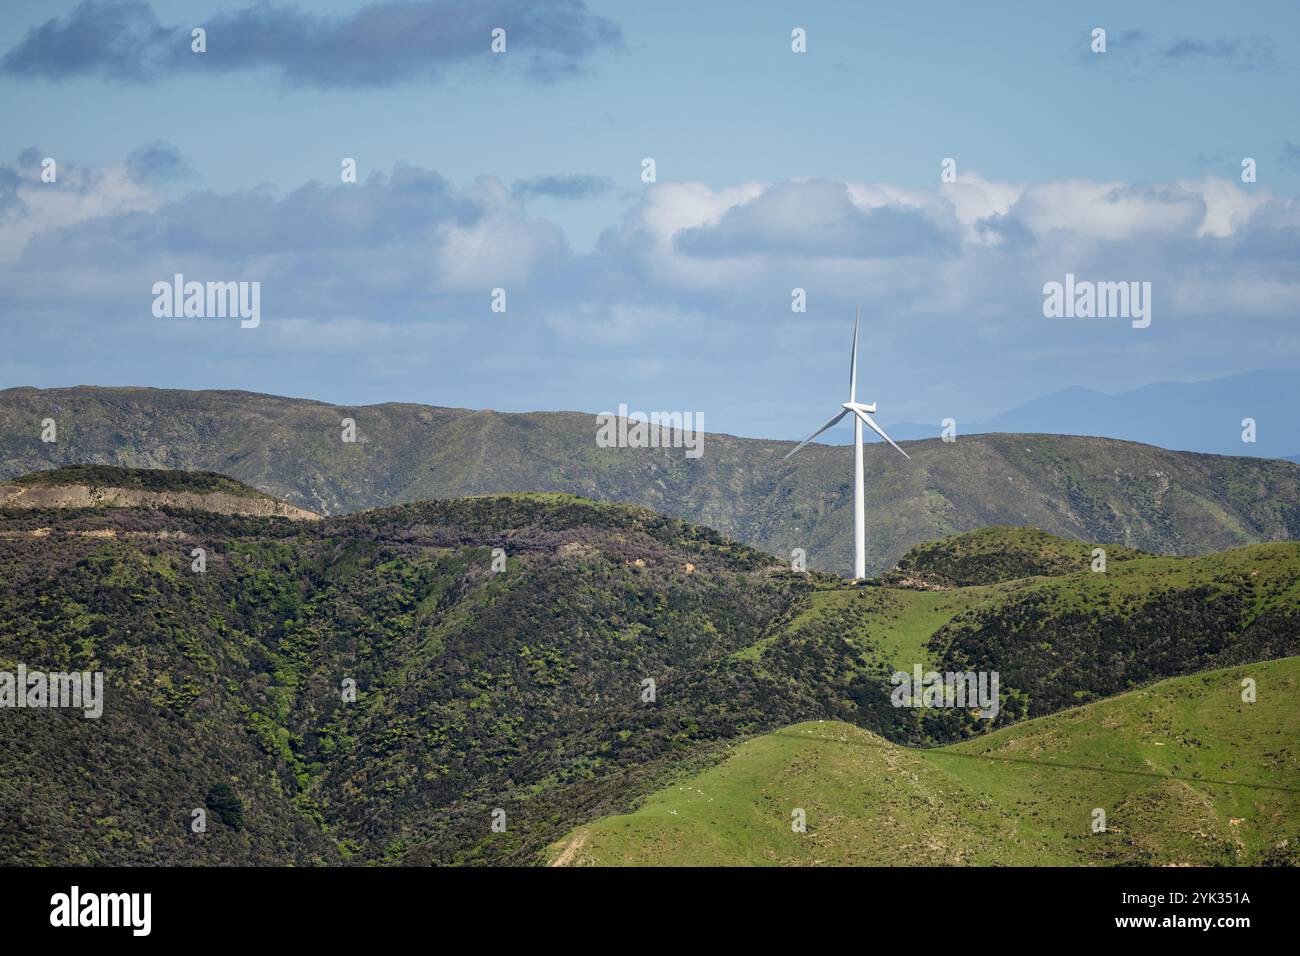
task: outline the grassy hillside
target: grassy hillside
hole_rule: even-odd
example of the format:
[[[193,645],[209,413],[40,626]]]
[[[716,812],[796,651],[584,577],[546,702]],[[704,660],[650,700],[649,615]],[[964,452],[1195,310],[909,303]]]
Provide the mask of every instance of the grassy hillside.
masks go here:
[[[1111,695],[1148,681],[1243,661],[1300,654],[1300,543],[1254,545],[1210,556],[1191,558],[1142,557],[1108,564],[1106,573],[1083,571],[1053,577],[1028,579],[1001,590],[995,600],[977,603],[939,628],[926,645],[937,670],[999,671],[1003,686],[1023,695],[1030,717]]]
[[[791,443],[708,434],[701,459],[685,459],[682,449],[598,449],[593,415],[561,412],[510,414],[397,404],[351,408],[251,393],[84,387],[0,390],[0,479],[73,463],[218,471],[314,512],[336,514],[402,502],[486,493],[553,491],[636,504],[717,529],[728,536],[783,557],[802,547],[811,566],[847,575],[851,567],[851,453],[844,447],[811,446],[785,462]],[[988,525],[1031,525],[1063,537],[1170,554],[1205,553],[1255,542],[1300,538],[1300,467],[1282,461],[1182,453],[1106,439],[1042,435],[977,435],[947,443],[937,440],[907,443],[911,462],[882,445],[867,445],[867,565],[873,573],[890,568],[912,545]],[[58,442],[41,442],[42,420],[57,421]],[[356,442],[342,442],[342,419],[356,421]]]
[[[638,810],[578,829],[549,849],[547,859],[569,865],[1099,865],[1225,865],[1300,864],[1300,710],[1293,705],[1300,686],[1300,657],[1162,681],[1149,688],[1002,730],[974,741],[934,750],[907,750],[851,725],[815,722],[799,724],[741,744],[719,767],[681,778],[648,798]],[[1247,676],[1257,681],[1257,702],[1241,701],[1241,680]],[[806,814],[806,833],[792,831],[792,813],[799,808]],[[1106,811],[1106,832],[1092,833],[1095,808]]]
[[[1029,529],[992,528],[916,548],[899,565],[925,571],[886,575],[883,581],[905,580],[908,586],[853,587],[839,582],[815,586],[788,623],[777,626],[735,656],[755,662],[764,673],[800,674],[833,688],[834,705],[816,716],[844,720],[904,743],[946,743],[988,731],[987,721],[962,709],[897,710],[888,705],[893,671],[998,672],[1002,704],[994,727],[1120,693],[1151,681],[1237,663],[1300,653],[1300,543],[1254,545],[1204,557],[1169,558],[1128,553],[1108,554],[1105,572],[1091,571],[1090,545],[1067,541]],[[996,583],[917,591],[915,576],[976,577]],[[960,571],[973,553],[989,555],[985,573]],[[1009,568],[1060,572],[1002,580]]]

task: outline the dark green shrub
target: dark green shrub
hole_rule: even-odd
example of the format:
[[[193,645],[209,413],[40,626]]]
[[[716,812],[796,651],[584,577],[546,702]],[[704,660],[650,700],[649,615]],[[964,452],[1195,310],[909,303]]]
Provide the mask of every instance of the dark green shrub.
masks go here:
[[[224,824],[236,830],[242,829],[244,815],[244,806],[242,800],[227,783],[218,783],[209,790],[205,800],[206,807],[218,816]]]

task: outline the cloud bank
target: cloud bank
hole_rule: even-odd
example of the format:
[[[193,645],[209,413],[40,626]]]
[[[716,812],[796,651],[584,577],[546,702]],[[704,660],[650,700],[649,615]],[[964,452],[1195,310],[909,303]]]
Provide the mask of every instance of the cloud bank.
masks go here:
[[[622,48],[621,29],[614,21],[592,14],[581,0],[479,0],[471,6],[451,0],[377,0],[349,16],[321,16],[292,5],[259,4],[228,12],[217,12],[193,24],[163,24],[150,4],[137,0],[83,0],[67,14],[37,25],[0,59],[0,72],[15,77],[62,81],[90,75],[131,82],[156,82],[192,73],[224,74],[266,70],[295,86],[376,88],[409,82],[437,82],[449,71],[479,63],[485,68],[520,68],[532,79],[548,83],[577,75],[597,51]],[[495,54],[489,49],[493,30],[505,30],[505,53]],[[206,52],[192,51],[192,29],[206,30]]]
[[[10,381],[67,380],[79,369],[115,368],[125,381],[156,380],[161,368],[184,384],[284,391],[286,369],[301,369],[300,395],[351,383],[360,395],[391,400],[438,382],[459,405],[589,408],[665,394],[664,407],[710,409],[718,426],[772,435],[801,412],[783,397],[798,381],[833,390],[824,372],[840,368],[848,323],[860,303],[877,352],[864,357],[864,375],[901,395],[884,419],[929,420],[933,404],[968,405],[968,419],[1069,383],[1105,389],[1154,377],[1195,378],[1300,362],[1300,203],[1217,177],[1150,185],[1078,179],[1010,184],[968,173],[931,191],[821,179],[739,183],[719,189],[688,181],[651,184],[587,252],[572,250],[561,228],[528,212],[530,198],[585,192],[583,177],[554,177],[512,189],[490,174],[456,185],[432,170],[403,164],[353,185],[310,182],[283,194],[268,190],[161,192],[188,163],[167,144],[153,143],[109,167],[61,167],[57,185],[40,181],[39,149],[0,169],[0,303],[7,327],[40,317],[38,333],[6,328],[10,340],[34,343],[1,369]],[[179,272],[197,280],[261,281],[263,323],[256,331],[151,318],[149,287]],[[1120,321],[1045,319],[1042,287],[1069,274],[1094,282],[1151,282],[1154,321],[1141,332]],[[496,288],[508,294],[507,313],[490,308]],[[807,312],[791,312],[795,289],[806,295]]]

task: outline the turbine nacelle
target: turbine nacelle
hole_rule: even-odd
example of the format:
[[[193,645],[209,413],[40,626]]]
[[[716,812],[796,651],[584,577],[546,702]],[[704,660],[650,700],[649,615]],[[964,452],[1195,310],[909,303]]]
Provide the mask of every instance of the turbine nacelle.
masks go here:
[[[849,401],[851,402],[842,403],[841,407],[851,411],[865,413],[874,413],[877,411],[875,403],[866,404]]]

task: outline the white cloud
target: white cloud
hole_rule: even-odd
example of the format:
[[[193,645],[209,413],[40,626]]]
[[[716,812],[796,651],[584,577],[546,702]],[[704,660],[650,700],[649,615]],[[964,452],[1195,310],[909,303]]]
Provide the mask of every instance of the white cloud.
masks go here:
[[[526,284],[539,269],[567,258],[569,249],[563,233],[550,222],[527,220],[523,207],[496,177],[482,176],[462,194],[480,210],[480,218],[467,222],[450,221],[441,227],[438,247],[434,255],[437,277],[436,288],[442,291],[480,294],[486,302],[491,288]]]
[[[149,187],[135,182],[123,163],[95,169],[69,164],[56,165],[57,179],[51,184],[40,179],[42,157],[28,151],[11,169],[16,181],[11,194],[12,205],[6,214],[0,215],[0,261],[16,261],[29,240],[40,232],[74,225],[94,218],[134,212],[156,212],[165,201],[164,197]]]
[[[976,379],[983,412],[1073,382],[1095,382],[1100,368],[1116,384],[1180,377],[1182,369],[1237,371],[1296,360],[1295,305],[1300,298],[1300,209],[1296,201],[1220,178],[1147,185],[1077,180],[1010,184],[965,171],[958,182],[920,191],[887,184],[806,179],[727,186],[670,182],[649,186],[589,254],[574,254],[556,224],[529,216],[529,206],[491,175],[458,187],[431,171],[404,166],[355,186],[310,184],[283,196],[268,191],[194,192],[169,200],[131,182],[120,167],[63,172],[57,189],[19,179],[0,167],[0,207],[6,210],[0,283],[0,323],[40,318],[33,349],[50,368],[71,368],[75,357],[60,341],[83,334],[118,380],[146,381],[131,369],[162,369],[196,386],[212,368],[249,370],[240,387],[280,392],[286,368],[307,379],[295,389],[307,395],[321,379],[376,376],[371,393],[388,398],[397,388],[381,371],[436,367],[406,391],[460,381],[456,402],[498,403],[503,369],[548,397],[550,407],[589,407],[635,394],[691,391],[693,406],[745,407],[792,368],[839,368],[841,344],[834,336],[860,303],[876,344],[863,363],[882,390],[924,401],[930,390],[911,388],[918,368],[949,397]],[[149,284],[176,271],[200,278],[261,280],[264,324],[256,333],[179,324],[151,333]],[[1151,281],[1155,312],[1150,330],[1138,331],[1121,322],[1049,321],[1042,316],[1042,285],[1069,272],[1094,281]],[[508,289],[508,315],[489,314],[489,291],[499,285]],[[808,314],[789,311],[794,287],[807,290]],[[33,363],[24,357],[6,367],[27,376]],[[894,404],[889,417],[927,414]]]

